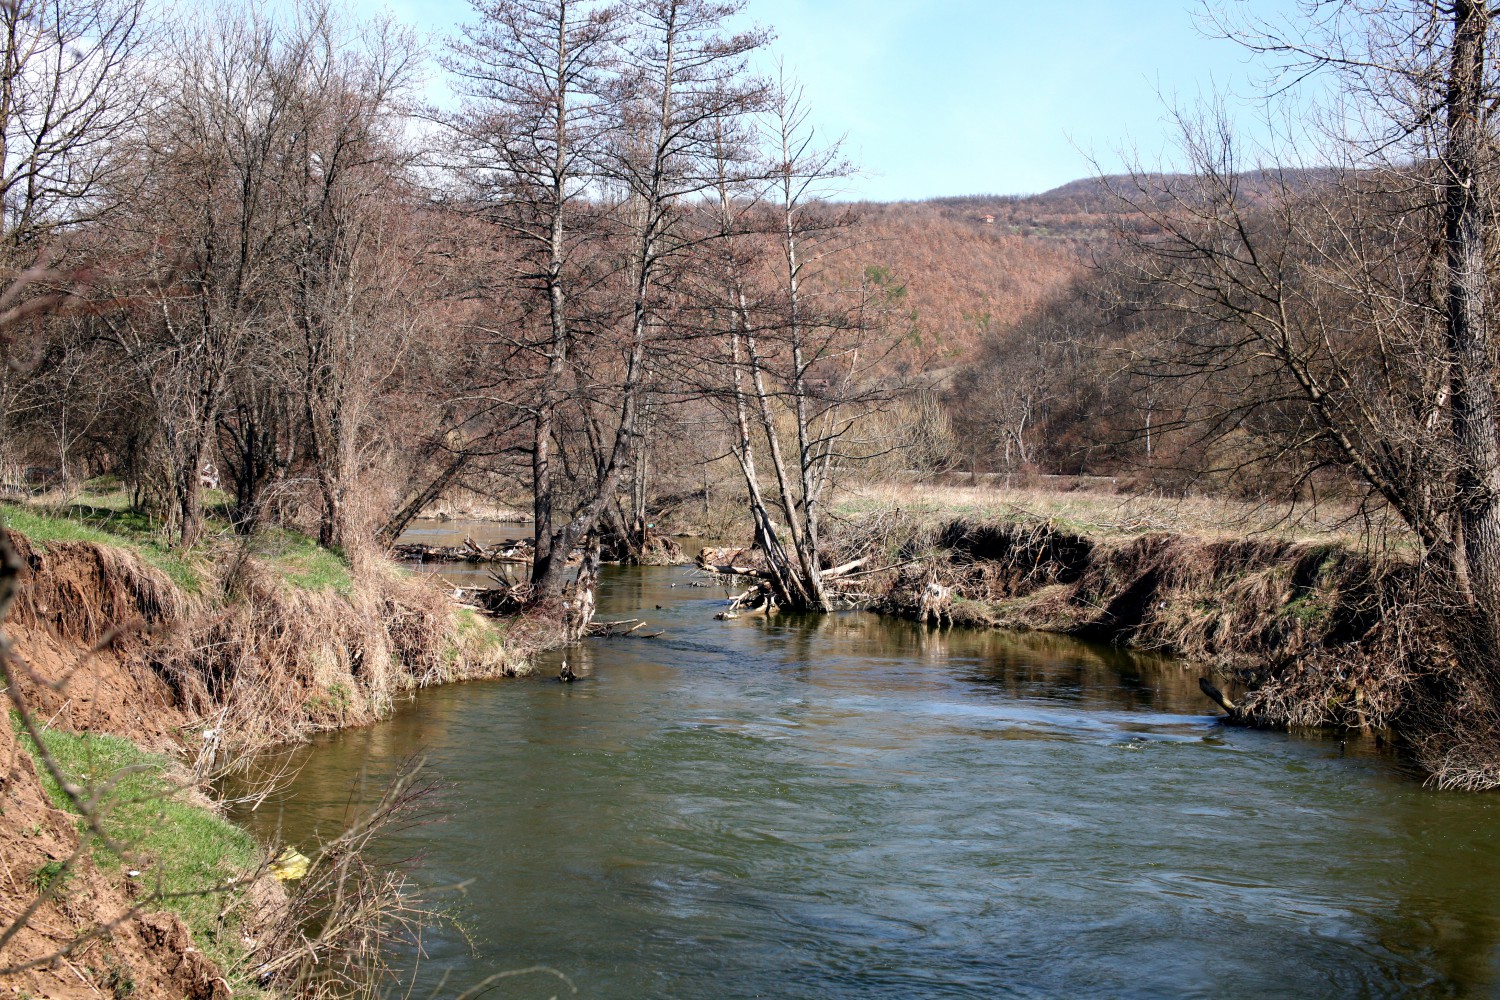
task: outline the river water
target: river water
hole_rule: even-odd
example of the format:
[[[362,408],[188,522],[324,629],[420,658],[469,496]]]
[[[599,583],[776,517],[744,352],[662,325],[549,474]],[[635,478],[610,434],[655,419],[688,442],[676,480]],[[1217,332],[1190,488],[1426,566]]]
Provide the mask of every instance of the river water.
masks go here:
[[[567,686],[549,678],[460,685],[425,692],[382,726],[331,735],[298,752],[299,777],[249,821],[302,847],[334,834],[351,800],[372,796],[405,757],[425,752],[445,818],[386,838],[389,857],[421,856],[416,879],[429,888],[467,884],[457,903],[463,929],[439,928],[396,957],[420,997],[453,995],[495,973],[542,965],[561,972],[584,998],[1420,997],[1500,996],[1500,804],[1492,797],[1431,793],[1390,756],[1361,743],[1222,728],[1184,666],[1046,636],[929,630],[864,614],[715,622],[724,592],[695,586],[689,570],[607,568],[600,586],[603,617],[645,617],[663,636],[594,641],[567,654],[582,680]],[[486,997],[575,996],[562,980],[538,972],[503,980]]]

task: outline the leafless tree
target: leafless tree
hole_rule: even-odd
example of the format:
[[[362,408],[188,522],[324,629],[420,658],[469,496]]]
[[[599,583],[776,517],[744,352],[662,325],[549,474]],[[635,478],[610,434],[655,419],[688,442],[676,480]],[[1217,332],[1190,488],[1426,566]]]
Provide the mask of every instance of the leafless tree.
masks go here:
[[[150,38],[143,0],[13,0],[0,8],[0,229],[12,247],[34,246],[50,227],[96,217],[118,202],[129,159],[128,135],[137,125],[149,92],[144,82]]]
[[[298,57],[282,62],[287,77],[276,84],[294,96],[289,115],[288,149],[281,154],[277,196],[286,200],[293,234],[286,252],[289,266],[284,306],[297,366],[297,394],[303,410],[309,453],[321,500],[319,543],[341,549],[370,534],[351,525],[353,497],[366,466],[381,395],[404,366],[418,312],[407,296],[413,285],[406,273],[421,255],[406,170],[409,156],[401,103],[413,77],[419,53],[410,33],[383,19],[356,31],[325,5],[305,6],[292,45]]]
[[[474,5],[478,19],[454,42],[447,63],[467,104],[451,123],[459,141],[459,164],[465,175],[459,201],[513,249],[514,273],[490,294],[509,295],[518,289],[540,301],[516,314],[494,313],[482,321],[486,334],[502,346],[500,360],[510,381],[526,376],[526,392],[504,395],[513,408],[530,414],[529,452],[535,539],[533,581],[546,594],[560,591],[567,559],[579,535],[568,516],[558,525],[558,470],[554,461],[560,408],[568,395],[575,341],[588,331],[586,291],[598,279],[596,259],[600,235],[597,179],[613,119],[611,85],[623,23],[621,8],[591,0],[482,0]]]
[[[1494,6],[1471,2],[1327,0],[1307,5],[1303,21],[1233,26],[1233,36],[1276,61],[1284,87],[1311,76],[1329,82],[1336,103],[1308,129],[1321,157],[1335,160],[1311,185],[1295,172],[1270,172],[1270,198],[1252,199],[1234,138],[1215,116],[1184,124],[1193,177],[1168,182],[1144,177],[1125,195],[1154,225],[1134,238],[1138,275],[1184,320],[1147,367],[1169,390],[1185,421],[1254,449],[1254,459],[1296,463],[1304,476],[1330,465],[1350,473],[1420,538],[1439,602],[1468,634],[1485,637],[1472,665],[1478,674],[1500,679],[1500,427],[1495,399],[1493,184],[1497,162],[1493,108],[1500,91]]]
[[[267,335],[274,321],[274,291],[285,278],[283,248],[293,222],[284,199],[275,197],[277,177],[294,137],[297,94],[281,84],[290,75],[285,64],[302,58],[277,24],[234,12],[184,23],[175,30],[166,49],[173,71],[147,124],[136,167],[141,174],[135,198],[118,231],[137,249],[137,280],[145,291],[133,307],[112,318],[114,343],[155,400],[166,480],[173,496],[171,515],[181,544],[193,545],[202,533],[202,469],[209,458],[228,387],[252,340]]]
[[[831,583],[850,567],[828,567],[822,534],[822,508],[836,472],[860,456],[856,428],[886,391],[872,376],[891,344],[880,332],[866,284],[855,290],[839,287],[828,266],[831,258],[852,248],[853,215],[818,199],[828,185],[849,172],[837,144],[819,145],[799,89],[783,80],[773,91],[765,117],[765,155],[759,170],[746,168],[745,138],[725,134],[719,145],[717,204],[716,311],[725,330],[721,352],[721,392],[733,429],[731,450],[742,472],[758,545],[766,557],[770,600],[786,608],[825,611],[837,604]]]

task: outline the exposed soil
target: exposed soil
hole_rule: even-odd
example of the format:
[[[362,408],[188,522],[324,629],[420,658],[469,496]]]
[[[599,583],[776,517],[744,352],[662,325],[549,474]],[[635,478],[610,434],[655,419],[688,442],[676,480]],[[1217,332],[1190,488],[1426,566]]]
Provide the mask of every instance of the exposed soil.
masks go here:
[[[51,544],[43,551],[13,533],[9,537],[26,564],[18,600],[6,625],[27,676],[23,688],[41,717],[67,730],[123,734],[152,749],[197,750],[207,728],[225,748],[240,751],[267,744],[302,739],[316,730],[366,724],[385,716],[397,694],[439,682],[518,673],[525,663],[520,651],[504,644],[471,642],[457,627],[450,599],[430,580],[399,575],[376,563],[361,568],[352,592],[298,589],[253,559],[236,560],[208,597],[183,594],[165,575],[123,550],[81,542]]]
[[[498,643],[492,632],[462,628],[447,596],[430,580],[399,575],[380,564],[357,566],[351,592],[300,590],[255,560],[237,559],[199,595],[184,594],[168,577],[125,550],[77,541],[37,547],[11,532],[8,537],[25,564],[18,598],[6,623],[22,694],[36,720],[65,731],[114,733],[154,750],[174,752],[190,763],[216,750],[220,763],[272,743],[300,739],[317,730],[369,723],[385,715],[398,694],[433,683],[517,673],[525,667],[520,633]],[[51,965],[0,979],[0,996],[193,998],[228,996],[228,986],[192,943],[186,926],[172,914],[132,914],[128,881],[85,860],[73,871],[57,901],[44,901],[26,927],[0,951],[0,968],[48,956],[90,928],[110,926],[111,931]],[[0,929],[38,899],[37,871],[70,856],[79,839],[74,818],[49,804],[30,759],[13,738],[8,720],[0,720]]]
[[[45,900],[0,954],[0,967],[21,966],[59,953],[91,929],[107,927],[109,931],[44,965],[7,976],[0,985],[0,995],[67,999],[129,996],[161,1000],[227,998],[230,989],[212,963],[194,948],[187,928],[175,914],[135,912],[123,873],[105,873],[87,856],[77,863],[55,898]],[[37,898],[37,873],[72,856],[80,838],[74,817],[52,806],[39,783],[32,757],[19,746],[8,723],[0,726],[0,872],[0,910],[7,925]]]

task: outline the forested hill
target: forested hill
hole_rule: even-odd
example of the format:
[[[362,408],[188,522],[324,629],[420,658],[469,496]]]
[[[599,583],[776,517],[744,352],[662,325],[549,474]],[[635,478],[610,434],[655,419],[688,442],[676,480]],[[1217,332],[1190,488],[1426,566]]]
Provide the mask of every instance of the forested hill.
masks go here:
[[[1052,234],[1027,231],[999,220],[988,223],[983,212],[963,204],[929,201],[862,205],[863,241],[838,267],[856,266],[863,272],[889,284],[887,297],[895,314],[891,319],[906,335],[902,354],[912,364],[927,369],[947,367],[968,360],[986,334],[1004,330],[1061,290],[1080,269],[1083,256],[1078,241]],[[841,275],[845,281],[858,275]]]
[[[899,289],[896,321],[906,329],[910,363],[929,369],[947,367],[970,359],[987,332],[1002,332],[1056,294],[1092,260],[1107,249],[1119,228],[1142,224],[1119,195],[1161,202],[1192,179],[1181,175],[1153,174],[1137,179],[1118,176],[1080,179],[1036,195],[976,195],[911,202],[859,204],[865,227],[864,242],[846,265],[889,270],[888,280]],[[1304,190],[1330,180],[1326,169],[1251,171],[1238,176],[1238,192],[1248,207],[1268,202],[1279,189]]]

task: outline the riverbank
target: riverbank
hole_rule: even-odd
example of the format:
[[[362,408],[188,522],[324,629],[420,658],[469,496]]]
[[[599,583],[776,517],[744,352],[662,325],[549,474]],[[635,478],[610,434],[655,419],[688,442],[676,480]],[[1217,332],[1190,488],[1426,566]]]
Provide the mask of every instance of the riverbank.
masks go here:
[[[1500,752],[1481,679],[1465,669],[1435,609],[1424,602],[1421,569],[1399,543],[1375,548],[1339,531],[1287,527],[1252,532],[1160,530],[1165,521],[1132,514],[1103,527],[1046,515],[1012,504],[1002,512],[953,516],[940,508],[888,507],[847,516],[843,555],[861,547],[894,568],[871,582],[876,611],[935,624],[1058,633],[1195,660],[1233,700],[1225,706],[1231,722],[1274,728],[1334,727],[1376,732],[1403,742],[1421,768],[1441,787],[1477,789],[1500,784]],[[1084,498],[1073,499],[1074,509],[1088,509]]]
[[[52,771],[29,736],[0,725],[0,778],[6,798],[0,817],[0,905],[13,932],[0,955],[0,969],[50,959],[5,979],[35,996],[220,997],[254,995],[288,978],[256,974],[278,957],[267,952],[291,913],[261,849],[222,820],[202,791],[271,744],[302,741],[317,731],[364,725],[388,716],[396,699],[423,686],[526,672],[531,652],[551,641],[545,622],[497,622],[455,607],[440,583],[371,556],[348,559],[290,532],[266,532],[249,541],[226,535],[188,552],[167,548],[142,519],[104,497],[64,509],[6,505],[6,538],[21,560],[19,588],[4,629],[11,645],[12,694],[51,754]],[[143,801],[162,818],[144,839],[133,825],[117,830],[115,820]],[[196,850],[212,860],[183,876],[183,864]]]

